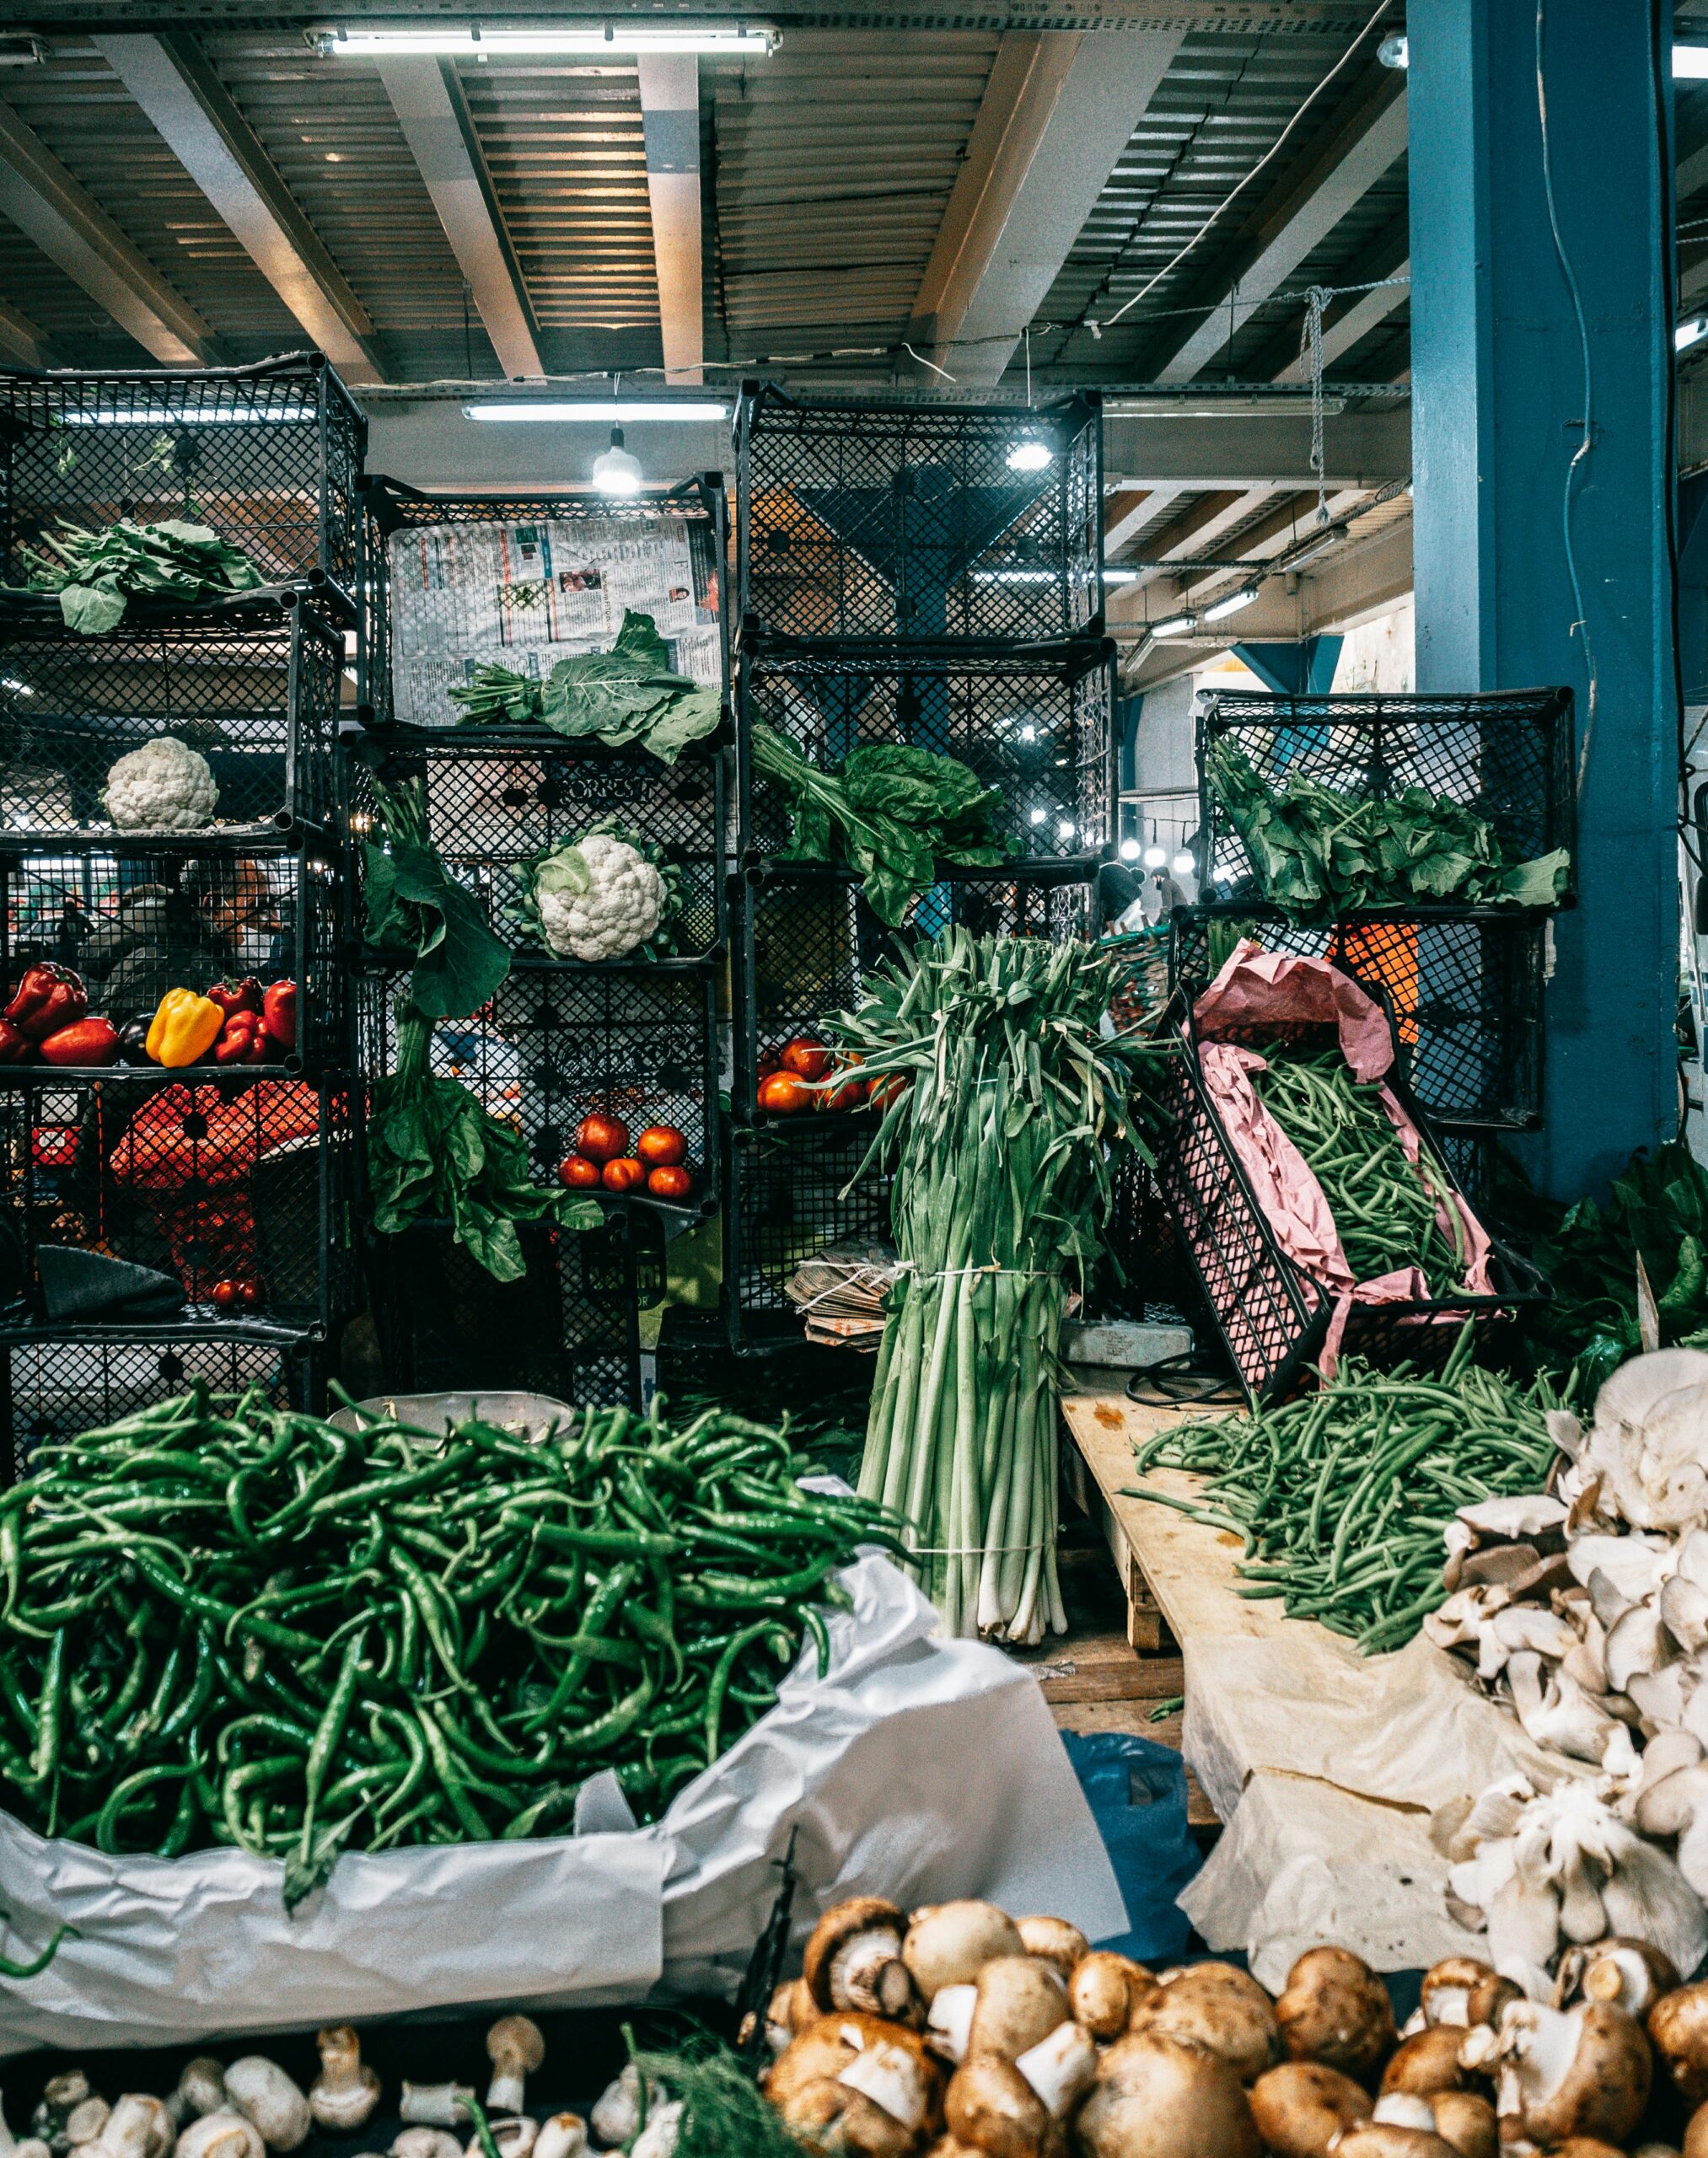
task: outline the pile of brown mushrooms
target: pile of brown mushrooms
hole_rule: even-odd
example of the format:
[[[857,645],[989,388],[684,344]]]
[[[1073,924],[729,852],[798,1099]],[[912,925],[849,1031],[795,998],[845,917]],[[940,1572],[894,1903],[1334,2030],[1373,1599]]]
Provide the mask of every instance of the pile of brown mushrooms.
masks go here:
[[[1357,1955],[1325,1945],[1300,1957],[1278,1999],[1233,1965],[1215,1961],[1153,1972],[1118,1954],[1092,1949],[1077,1929],[1055,1918],[1012,1919],[990,1903],[965,1900],[913,1911],[864,1897],[829,1910],[808,1941],[802,1977],[780,1988],[767,2009],[766,2035],[775,2053],[763,2086],[786,2123],[810,2143],[857,2158],[1708,2158],[1708,1983],[1680,1986],[1676,1971],[1648,1945],[1614,1940],[1567,1954],[1550,2004],[1534,2002],[1486,1963],[1456,1957],[1426,1974],[1419,2011],[1401,2034],[1383,1981]]]

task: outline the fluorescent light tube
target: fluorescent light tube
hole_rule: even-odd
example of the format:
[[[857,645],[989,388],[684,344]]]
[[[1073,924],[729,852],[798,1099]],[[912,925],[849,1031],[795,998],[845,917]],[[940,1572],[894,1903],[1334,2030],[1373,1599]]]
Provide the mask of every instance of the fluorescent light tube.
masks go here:
[[[1673,50],[1673,73],[1675,79],[1708,79],[1708,46],[1695,44],[1674,44]]]
[[[1152,636],[1157,639],[1176,638],[1190,636],[1198,626],[1198,617],[1190,612],[1148,625]]]
[[[1207,605],[1203,611],[1203,620],[1207,622],[1217,621],[1237,613],[1256,601],[1260,594],[1256,585],[1249,585]]]
[[[465,405],[463,411],[467,419],[485,422],[514,423],[531,422],[655,423],[717,421],[728,418],[729,408],[726,404],[706,401],[613,402],[603,400],[502,402]]]
[[[1104,584],[1120,586],[1136,581],[1139,574],[1136,569],[1106,569],[1102,572]]]
[[[774,48],[778,33],[771,24],[646,25],[619,17],[583,27],[554,25],[510,30],[443,26],[374,29],[325,25],[308,32],[309,42],[321,56],[362,59],[400,55],[432,55],[479,60],[535,55],[613,56],[641,53],[690,53],[765,57]]]
[[[1708,316],[1698,314],[1677,325],[1674,333],[1675,351],[1680,353],[1691,348],[1708,335]]]
[[[1284,572],[1295,571],[1316,560],[1340,541],[1345,536],[1342,528],[1332,528],[1327,531],[1313,544],[1307,544],[1301,551],[1283,557],[1278,566]]]

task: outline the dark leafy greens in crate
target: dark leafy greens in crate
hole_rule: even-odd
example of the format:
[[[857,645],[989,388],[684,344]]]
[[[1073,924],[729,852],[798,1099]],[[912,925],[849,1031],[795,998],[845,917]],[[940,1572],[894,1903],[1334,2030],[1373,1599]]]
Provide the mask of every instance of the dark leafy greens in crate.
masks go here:
[[[22,550],[31,571],[30,589],[58,593],[65,625],[83,636],[99,636],[116,628],[132,597],[168,602],[191,603],[258,588],[266,580],[248,556],[207,526],[180,520],[145,525],[121,518],[101,531],[67,525],[43,534],[39,548]]]
[[[1363,799],[1324,785],[1304,772],[1291,773],[1277,785],[1268,784],[1238,744],[1224,735],[1206,747],[1206,776],[1249,851],[1263,898],[1293,917],[1310,919],[1417,899],[1547,908],[1557,904],[1569,881],[1570,856],[1563,848],[1528,862],[1514,862],[1504,852],[1491,823],[1469,806],[1420,786]]]
[[[452,687],[449,696],[461,707],[461,725],[540,726],[567,738],[587,738],[612,747],[636,743],[666,763],[674,763],[686,746],[717,731],[722,707],[717,692],[670,671],[668,649],[651,617],[630,609],[610,651],[566,657],[541,683],[497,663],[479,667],[469,685]]]
[[[414,961],[408,994],[415,1009],[430,1017],[467,1015],[490,1000],[510,971],[511,953],[490,928],[479,901],[450,875],[427,834],[425,781],[418,777],[388,786],[376,778],[372,783],[383,837],[365,844],[366,941],[375,951]]]

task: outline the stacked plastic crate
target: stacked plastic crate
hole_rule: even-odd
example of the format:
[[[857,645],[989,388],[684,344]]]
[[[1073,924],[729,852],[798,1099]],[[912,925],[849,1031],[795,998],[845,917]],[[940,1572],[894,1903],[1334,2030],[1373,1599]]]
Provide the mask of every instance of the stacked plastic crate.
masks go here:
[[[0,375],[0,966],[8,1001],[43,967],[78,976],[90,1012],[138,1032],[172,989],[202,994],[220,983],[278,985],[263,1061],[161,1067],[129,1039],[116,1062],[94,1036],[83,1065],[7,1039],[0,1085],[0,1467],[10,1474],[40,1439],[110,1420],[200,1380],[223,1392],[256,1385],[282,1402],[313,1404],[324,1381],[327,1345],[356,1295],[350,1205],[353,1162],[348,1007],[339,948],[343,864],[334,755],[358,569],[356,496],[365,423],[333,373],[312,354],[229,372]],[[233,598],[183,604],[132,597],[116,625],[99,636],[73,632],[56,596],[24,594],[45,534],[119,520],[206,524],[245,555],[266,582]],[[108,808],[107,775],[121,758],[164,736],[203,759],[218,799],[129,800]]]
[[[648,1125],[673,1125],[685,1137],[692,1188],[680,1200],[599,1192],[604,1226],[576,1233],[541,1224],[523,1231],[527,1275],[500,1284],[439,1222],[373,1238],[370,1273],[388,1382],[398,1391],[520,1386],[576,1403],[641,1403],[643,1373],[641,1312],[662,1299],[666,1243],[717,1214],[721,1141],[717,990],[723,964],[730,759],[729,720],[667,764],[642,747],[561,737],[541,725],[462,727],[448,691],[492,659],[538,679],[561,658],[610,647],[628,605],[653,616],[678,671],[723,691],[728,678],[720,586],[728,549],[723,488],[713,474],[669,497],[626,503],[584,496],[438,496],[374,478],[365,487],[368,620],[361,730],[348,745],[352,816],[358,840],[373,822],[373,783],[423,782],[429,839],[514,950],[509,975],[486,1008],[433,1029],[431,1068],[468,1085],[492,1114],[514,1121],[528,1141],[534,1177],[552,1185],[584,1116],[615,1116],[633,1136]],[[516,937],[517,871],[544,848],[566,845],[607,819],[659,848],[679,878],[684,903],[669,955],[581,962]],[[394,1068],[397,1002],[407,971],[363,957],[356,991],[359,1069],[365,1086]]]
[[[1114,838],[1111,657],[1102,631],[1101,423],[1095,400],[1076,399],[1036,408],[794,400],[773,388],[748,384],[737,417],[736,682],[739,843],[732,910],[734,1085],[725,1213],[725,1308],[733,1345],[748,1350],[799,1341],[802,1321],[785,1288],[803,1259],[827,1247],[857,1247],[887,1233],[887,1193],[878,1179],[846,1189],[870,1140],[870,1114],[829,1108],[779,1116],[759,1108],[759,1085],[771,1059],[793,1036],[817,1037],[829,1017],[857,1001],[868,971],[904,942],[955,922],[981,931],[1065,937],[1093,933],[1095,878]],[[956,757],[998,792],[1015,858],[1000,869],[943,869],[897,931],[885,927],[848,868],[791,859],[787,798],[753,762],[752,727],[762,722],[821,769],[865,743],[905,743]]]

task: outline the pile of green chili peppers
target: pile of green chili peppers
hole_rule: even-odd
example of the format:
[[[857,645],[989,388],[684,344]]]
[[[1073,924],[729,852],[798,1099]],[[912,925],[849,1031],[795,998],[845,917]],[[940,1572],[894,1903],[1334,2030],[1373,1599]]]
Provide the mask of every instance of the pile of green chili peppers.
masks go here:
[[[168,1856],[220,1843],[285,1860],[287,1903],[323,1882],[340,1851],[567,1832],[583,1780],[614,1768],[638,1815],[651,1818],[767,1709],[808,1637],[827,1659],[826,1609],[847,1603],[835,1576],[864,1543],[898,1549],[881,1509],[851,1497],[808,1495],[787,1434],[711,1409],[678,1430],[620,1409],[591,1410],[539,1445],[481,1421],[434,1436],[388,1420],[352,1432],[249,1396],[221,1401],[198,1391],[38,1453],[38,1472],[0,1496],[0,1801],[43,1833]]]
[[[1313,1618],[1371,1652],[1401,1647],[1445,1598],[1443,1533],[1458,1508],[1495,1495],[1539,1492],[1556,1454],[1544,1418],[1562,1402],[1541,1378],[1524,1391],[1470,1361],[1473,1332],[1467,1325],[1440,1375],[1378,1372],[1348,1358],[1319,1392],[1246,1415],[1174,1426],[1135,1448],[1137,1473],[1161,1465],[1207,1475],[1201,1501],[1139,1488],[1130,1494],[1239,1534],[1246,1550],[1242,1596],[1283,1599],[1287,1617]]]
[[[1282,1047],[1265,1051],[1267,1068],[1251,1075],[1260,1098],[1302,1154],[1324,1194],[1355,1280],[1362,1283],[1413,1264],[1423,1270],[1432,1299],[1447,1299],[1463,1293],[1467,1258],[1464,1226],[1456,1206],[1446,1206],[1450,1232],[1443,1234],[1437,1205],[1452,1189],[1445,1168],[1426,1143],[1415,1164],[1408,1159],[1399,1134],[1381,1107],[1379,1082],[1359,1083],[1337,1049],[1303,1057]]]

